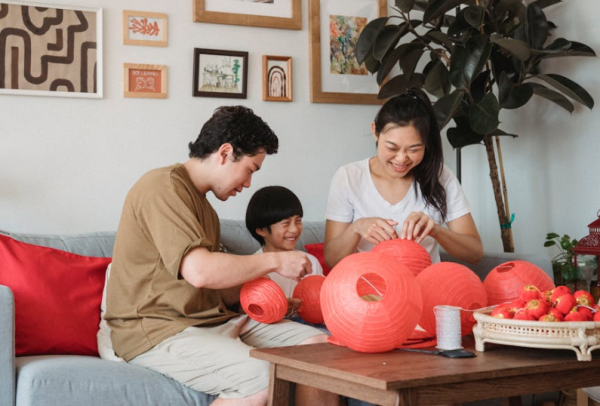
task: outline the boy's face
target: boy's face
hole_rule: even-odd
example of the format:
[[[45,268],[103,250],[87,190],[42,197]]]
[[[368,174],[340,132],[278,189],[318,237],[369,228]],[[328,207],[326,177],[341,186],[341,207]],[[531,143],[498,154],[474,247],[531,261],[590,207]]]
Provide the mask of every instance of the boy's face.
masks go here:
[[[258,234],[264,238],[265,242],[264,251],[288,251],[293,250],[302,232],[302,216],[294,215],[270,226],[272,232],[270,232],[265,228],[256,230]]]

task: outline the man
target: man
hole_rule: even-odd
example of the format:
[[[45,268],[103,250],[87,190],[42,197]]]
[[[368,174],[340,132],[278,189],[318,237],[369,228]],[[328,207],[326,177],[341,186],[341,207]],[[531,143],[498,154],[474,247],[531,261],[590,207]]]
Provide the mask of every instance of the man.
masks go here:
[[[196,141],[189,144],[190,158],[187,162],[149,171],[133,186],[126,198],[115,243],[111,273],[108,286],[106,319],[112,330],[111,338],[116,353],[127,361],[160,372],[196,390],[220,396],[211,405],[267,405],[269,367],[267,363],[249,357],[249,349],[323,342],[327,339],[319,330],[296,323],[284,322],[268,325],[259,323],[231,310],[239,301],[239,291],[243,283],[272,272],[297,281],[312,270],[305,253],[289,251],[241,257],[220,252],[220,232],[218,216],[206,198],[208,191],[223,201],[250,187],[252,175],[260,169],[266,156],[277,152],[278,139],[266,123],[246,107],[220,107],[203,127]],[[299,386],[297,393],[297,405],[337,405],[337,395]]]

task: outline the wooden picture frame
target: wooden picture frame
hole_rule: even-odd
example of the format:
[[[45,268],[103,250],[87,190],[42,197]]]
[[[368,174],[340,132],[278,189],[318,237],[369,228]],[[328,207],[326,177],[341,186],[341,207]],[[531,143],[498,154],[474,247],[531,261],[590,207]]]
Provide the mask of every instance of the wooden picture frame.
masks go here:
[[[161,65],[124,63],[124,97],[131,98],[144,98],[163,99],[167,98],[167,65]]]
[[[193,0],[193,20],[197,22],[248,26],[272,28],[296,30],[302,30],[302,0],[272,0],[271,2],[257,1],[247,1]]]
[[[193,96],[198,97],[209,97],[232,98],[247,99],[248,52],[210,49],[194,48],[194,59]]]
[[[123,44],[128,45],[134,45],[167,47],[167,31],[168,21],[167,14],[161,13],[126,10],[123,10]]]
[[[293,82],[292,69],[292,57],[288,56],[283,56],[263,55],[263,101],[269,101],[292,102],[292,86]]]
[[[102,40],[103,10],[99,8],[45,4],[24,1],[0,0],[0,7],[2,15],[0,26],[0,38],[4,39],[3,55],[0,52],[0,94],[40,96],[95,98],[103,98],[103,44]]]
[[[340,20],[345,25],[352,25],[353,29],[338,31],[349,32],[352,36],[348,42],[356,42],[359,34],[358,25],[362,28],[373,19],[387,15],[387,0],[372,0],[372,8],[365,7],[365,1],[351,0],[309,0],[309,19],[311,102],[318,103],[369,104],[376,105],[385,102],[377,98],[378,87],[376,81],[363,65],[358,66],[353,52],[340,55],[345,63],[339,65],[346,69],[350,64],[352,74],[346,74],[344,70],[332,72],[336,67],[332,62],[331,55],[335,52],[336,56],[341,54],[340,49],[335,49],[338,36],[331,34]],[[355,63],[350,63],[352,56]]]

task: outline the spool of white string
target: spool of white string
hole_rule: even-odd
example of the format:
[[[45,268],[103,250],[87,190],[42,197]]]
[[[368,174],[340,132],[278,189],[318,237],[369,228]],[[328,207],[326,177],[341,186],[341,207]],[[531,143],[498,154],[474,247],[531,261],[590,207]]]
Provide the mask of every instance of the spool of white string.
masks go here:
[[[462,349],[461,336],[461,323],[460,314],[461,308],[459,307],[443,305],[434,306],[434,311],[436,318],[437,344],[436,348],[440,350],[449,350]]]

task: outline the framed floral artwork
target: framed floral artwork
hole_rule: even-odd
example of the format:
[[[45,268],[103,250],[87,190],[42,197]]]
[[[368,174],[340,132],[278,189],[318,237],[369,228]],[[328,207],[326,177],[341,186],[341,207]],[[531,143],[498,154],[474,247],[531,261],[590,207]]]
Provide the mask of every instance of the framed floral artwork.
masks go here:
[[[209,97],[236,98],[245,99],[247,95],[248,57],[248,52],[210,49],[194,48],[194,63],[193,96],[200,97]]]
[[[130,45],[139,45],[163,47],[167,47],[167,15],[162,13],[146,12],[139,11],[123,10],[123,44]]]
[[[276,101],[287,102],[292,101],[292,58],[289,56],[279,56],[263,55],[263,100],[268,101]]]
[[[239,25],[261,27],[297,30],[302,30],[302,0],[296,0],[193,0],[193,14],[195,23],[196,22]]]
[[[158,98],[162,99],[167,98],[167,66],[163,65],[138,64],[124,63],[124,97],[139,98]]]
[[[311,79],[311,103],[380,104],[384,101],[377,99],[378,87],[376,80],[369,73],[364,64],[358,64],[356,56],[356,45],[361,32],[370,21],[387,15],[387,0],[309,0],[310,73]]]

